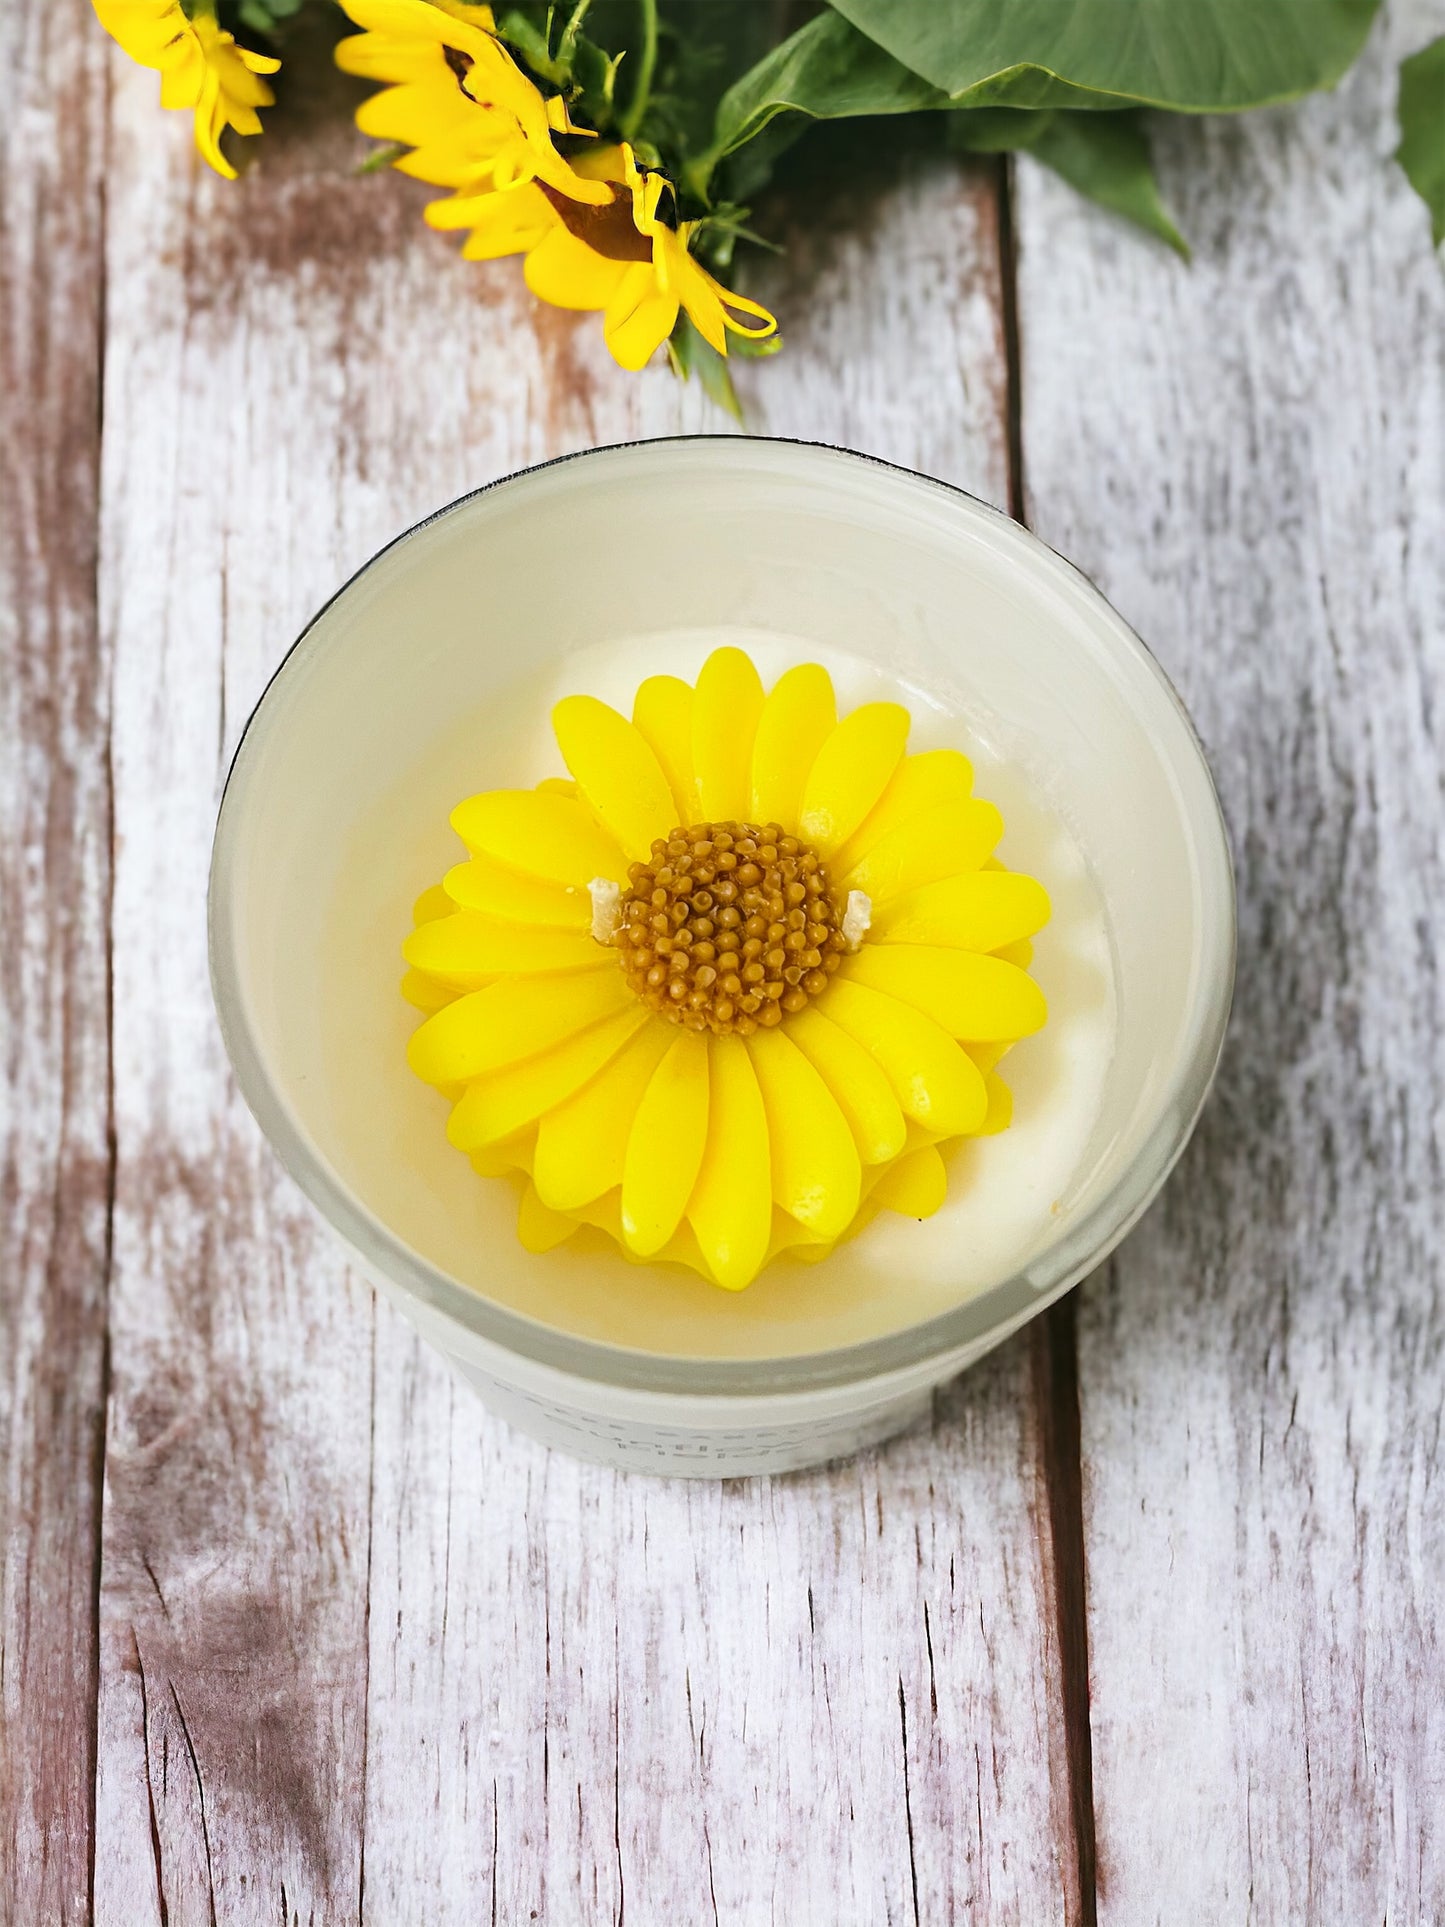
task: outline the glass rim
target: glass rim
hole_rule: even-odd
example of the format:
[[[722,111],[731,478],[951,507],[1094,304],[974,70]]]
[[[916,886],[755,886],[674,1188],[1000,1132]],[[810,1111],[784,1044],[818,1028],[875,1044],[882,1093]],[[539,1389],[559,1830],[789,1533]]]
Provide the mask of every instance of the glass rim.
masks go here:
[[[503,1351],[569,1377],[625,1390],[722,1398],[777,1396],[884,1380],[966,1351],[996,1332],[1002,1335],[1048,1305],[1106,1259],[1152,1203],[1188,1143],[1215,1077],[1232,1003],[1237,941],[1234,871],[1228,833],[1207,756],[1184,702],[1149,648],[1084,572],[1015,518],[962,488],[876,456],[815,440],[730,434],[647,437],[575,451],[509,473],[462,495],[400,532],[351,574],[306,623],[266,683],[240,734],[223,787],[213,841],[208,890],[208,945],[212,991],[222,1036],[242,1095],[284,1168],[341,1241],[392,1285]],[[632,451],[699,444],[804,451],[875,468],[967,503],[1080,583],[1112,616],[1121,646],[1152,674],[1183,726],[1184,741],[1202,776],[1213,809],[1199,829],[1202,848],[1212,836],[1222,862],[1227,928],[1213,940],[1213,969],[1204,972],[1180,1066],[1155,1103],[1152,1135],[1096,1203],[1017,1272],[921,1322],[846,1346],[752,1359],[656,1353],[570,1334],[492,1301],[421,1256],[365,1206],[311,1143],[274,1082],[238,988],[239,937],[231,885],[248,763],[280,690],[321,620],[394,550],[479,500],[551,469],[624,457]]]

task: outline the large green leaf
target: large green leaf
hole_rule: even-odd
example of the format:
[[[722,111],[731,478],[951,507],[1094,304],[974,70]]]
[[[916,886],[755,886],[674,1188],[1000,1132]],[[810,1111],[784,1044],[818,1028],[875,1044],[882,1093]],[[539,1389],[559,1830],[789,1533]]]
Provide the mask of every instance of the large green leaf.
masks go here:
[[[1135,112],[1106,114],[1057,113],[1027,150],[1082,194],[1146,229],[1187,259],[1189,248],[1162,203],[1152,167],[1147,140]]]
[[[1146,104],[1193,112],[1231,111],[1293,98],[1336,82],[1356,57],[1380,0],[829,0],[839,13],[906,67],[954,99],[991,87],[990,105],[1075,105],[1051,90],[1059,81],[1114,104]],[[1040,93],[1015,92],[1035,85]]]
[[[1401,64],[1398,109],[1401,138],[1395,157],[1430,211],[1433,241],[1437,247],[1445,240],[1445,36],[1441,36]]]
[[[729,88],[719,103],[712,158],[728,153],[760,133],[776,116],[791,110],[816,119],[895,114],[953,106],[948,97],[912,72],[837,15],[825,12],[773,49]]]

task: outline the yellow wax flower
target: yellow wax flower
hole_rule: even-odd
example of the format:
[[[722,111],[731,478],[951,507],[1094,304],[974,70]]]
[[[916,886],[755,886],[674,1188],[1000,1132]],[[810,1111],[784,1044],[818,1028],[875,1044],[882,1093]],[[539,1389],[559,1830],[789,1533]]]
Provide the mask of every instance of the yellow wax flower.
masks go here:
[[[346,14],[364,31],[338,43],[336,63],[350,73],[387,83],[358,110],[355,121],[362,133],[412,149],[395,163],[400,170],[435,185],[487,187],[501,192],[539,180],[565,199],[602,204],[610,198],[609,189],[576,173],[553,144],[553,132],[574,132],[561,99],[547,101],[494,35],[492,9],[455,0],[341,0]]]
[[[1012,1102],[995,1068],[1008,1047],[1044,1025],[1046,1002],[1028,972],[1031,937],[1050,915],[1044,888],[994,859],[1003,820],[974,790],[969,760],[955,750],[908,753],[909,715],[898,705],[875,701],[839,719],[831,679],[817,664],[790,668],[767,693],[746,653],[723,647],[706,660],[695,685],[656,675],[639,686],[630,719],[588,695],[564,698],[552,718],[567,777],[469,797],[450,818],[469,854],[417,901],[402,994],[427,1014],[409,1043],[410,1067],[452,1102],[448,1136],[484,1176],[524,1174],[519,1236],[540,1252],[593,1225],[635,1259],[680,1261],[726,1289],[742,1289],[780,1251],[816,1260],[883,1208],[923,1218],[942,1204],[948,1180],[939,1145],[1007,1128]]]
[[[425,218],[436,228],[471,230],[462,253],[469,259],[490,259],[517,253],[525,254],[525,277],[533,293],[554,306],[604,313],[604,338],[615,360],[626,369],[640,369],[672,333],[681,307],[716,351],[726,356],[729,331],[764,340],[776,332],[776,319],[763,307],[723,287],[692,255],[689,245],[698,223],[668,224],[660,210],[671,185],[661,173],[640,170],[629,144],[606,145],[578,157],[575,171],[608,187],[609,201],[603,206],[576,206],[540,183],[528,194],[478,193],[459,181],[453,197],[428,205]]]
[[[257,108],[274,103],[272,90],[260,76],[277,72],[281,62],[237,45],[232,35],[219,28],[213,11],[201,5],[188,20],[178,0],[92,0],[102,26],[137,63],[162,73],[161,106],[193,109],[196,147],[216,172],[232,180],[237,172],[221,151],[220,137],[228,126],[247,136],[262,132]]]

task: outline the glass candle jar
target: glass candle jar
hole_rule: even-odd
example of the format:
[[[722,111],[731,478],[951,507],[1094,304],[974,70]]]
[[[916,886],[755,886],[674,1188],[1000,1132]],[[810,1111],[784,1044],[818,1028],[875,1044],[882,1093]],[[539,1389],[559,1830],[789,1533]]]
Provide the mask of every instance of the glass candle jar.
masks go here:
[[[355,1262],[501,1415],[550,1444],[629,1469],[708,1476],[787,1470],[836,1458],[900,1430],[927,1411],[931,1392],[1057,1298],[1110,1252],[1150,1202],[1185,1145],[1214,1075],[1233,989],[1234,901],[1228,846],[1209,770],[1178,697],[1139,640],[1081,574],[1007,517],[948,486],[830,447],[736,437],[700,437],[596,450],[520,474],[461,500],[391,544],[326,605],[282,663],[245,731],[222,799],[210,884],[211,961],[217,1007],[240,1087],[281,1159]],[[916,747],[956,745],[977,759],[979,790],[1039,837],[1053,821],[1098,915],[1098,957],[1069,967],[1069,1022],[1053,1026],[1055,1059],[1092,1038],[1098,1077],[1063,1171],[1043,1171],[1039,1136],[1006,1131],[958,1180],[973,1216],[873,1227],[813,1267],[776,1260],[747,1292],[726,1294],[673,1266],[632,1266],[599,1238],[538,1257],[516,1241],[516,1195],[504,1181],[479,1179],[445,1140],[445,1106],[406,1069],[410,1013],[396,991],[411,899],[462,854],[446,821],[467,793],[558,773],[547,725],[552,700],[577,689],[626,707],[640,678],[663,670],[689,677],[718,641],[742,642],[771,671],[816,655],[832,669],[845,705],[883,694],[909,703]],[[1052,1102],[1043,1056],[1019,1084],[1037,1108]],[[997,1250],[988,1236],[990,1197],[1013,1214]]]

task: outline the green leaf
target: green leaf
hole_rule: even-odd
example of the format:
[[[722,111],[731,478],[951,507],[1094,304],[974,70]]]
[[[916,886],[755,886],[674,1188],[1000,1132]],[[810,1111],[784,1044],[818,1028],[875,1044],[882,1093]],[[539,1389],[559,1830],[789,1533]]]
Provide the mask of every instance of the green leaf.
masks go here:
[[[1402,138],[1394,156],[1430,212],[1433,244],[1438,247],[1445,241],[1445,34],[1401,63],[1397,114]]]
[[[1026,106],[1085,104],[1058,90],[1060,86],[1093,94],[1097,105],[1144,104],[1194,112],[1231,111],[1289,99],[1336,82],[1357,56],[1380,0],[1005,0],[829,0],[840,14],[919,77],[957,101],[989,88],[987,103]]]
[[[1119,214],[1158,237],[1187,260],[1190,249],[1164,207],[1153,172],[1147,140],[1136,113],[1056,113],[1028,151],[1085,196]]]
[[[948,124],[948,144],[963,152],[993,154],[1027,150],[1035,146],[1056,117],[1055,110],[1024,110],[1004,107],[957,110]]]
[[[727,362],[701,335],[687,315],[683,312],[667,345],[670,363],[678,377],[686,382],[695,372],[707,396],[742,426],[744,418],[733,384]]]
[[[782,42],[730,87],[719,102],[711,159],[715,160],[755,137],[778,115],[791,110],[816,119],[896,114],[951,106],[949,99],[835,14],[824,13]]]

